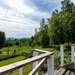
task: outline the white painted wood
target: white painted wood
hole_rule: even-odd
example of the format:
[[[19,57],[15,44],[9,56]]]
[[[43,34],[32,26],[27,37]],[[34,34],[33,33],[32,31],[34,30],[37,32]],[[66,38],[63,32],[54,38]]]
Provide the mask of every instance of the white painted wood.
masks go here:
[[[54,75],[54,55],[50,55],[47,59],[47,71],[48,75]]]
[[[49,53],[49,51],[42,50],[36,49],[34,50],[32,51],[34,51],[42,53]]]
[[[19,75],[23,75],[23,71],[22,68],[23,67],[19,68]]]
[[[16,68],[19,68],[19,75],[22,75],[22,67],[28,64],[32,63],[41,59],[43,59],[41,62],[43,62],[44,59],[43,58],[46,58],[49,57],[50,55],[52,56],[54,53],[53,52],[46,52],[39,55],[37,55],[37,53],[34,53],[34,55],[37,55],[37,56],[34,56],[35,57],[29,58],[30,59],[23,60],[15,63],[4,66],[6,66],[0,67],[0,75],[11,70],[15,70]],[[53,61],[54,59],[50,59],[50,62],[52,60]],[[35,67],[36,70],[38,66]],[[51,62],[50,65],[51,65]],[[33,71],[34,71],[34,68]],[[51,68],[52,69],[52,67]],[[48,60],[49,61],[49,60]],[[53,62],[52,63],[53,63]],[[40,64],[40,63],[39,63]],[[49,70],[49,69],[48,69]],[[49,72],[49,71],[48,71]],[[52,73],[52,72],[51,73]]]
[[[60,52],[61,60],[60,58],[61,64],[62,67],[64,64],[64,45],[62,43],[60,46]]]
[[[38,63],[35,67],[28,75],[35,75],[35,74],[44,62],[46,59],[47,58],[43,58],[39,63],[39,65]]]
[[[45,57],[49,57],[48,56],[53,54],[53,52],[48,52],[50,53],[45,53],[41,54],[38,56],[37,56],[24,60],[11,64],[1,67],[0,68],[0,73],[2,73],[10,70],[13,69],[23,66],[36,61],[41,59]]]
[[[72,62],[75,62],[75,44],[72,44],[71,47],[71,58]]]
[[[34,61],[36,62],[33,62],[33,70],[35,68],[38,63],[38,61]],[[33,57],[36,56],[38,56],[38,52],[34,51],[33,52]],[[37,73],[34,75],[38,75],[38,71]]]

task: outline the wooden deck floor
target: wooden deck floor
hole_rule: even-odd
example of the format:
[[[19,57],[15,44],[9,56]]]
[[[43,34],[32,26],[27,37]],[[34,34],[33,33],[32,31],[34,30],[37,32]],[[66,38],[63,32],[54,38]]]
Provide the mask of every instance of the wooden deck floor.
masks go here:
[[[61,68],[54,74],[57,75],[63,75],[63,72],[66,70],[62,68]],[[69,71],[70,72],[69,70],[65,75],[69,75]],[[75,75],[72,71],[70,75]]]
[[[63,72],[66,70],[62,68],[58,69],[60,70],[55,70],[55,71],[54,75],[63,75]],[[68,70],[68,72],[64,75],[69,75],[69,72]],[[75,75],[74,73],[71,73],[70,75]],[[46,72],[44,75],[48,75]]]

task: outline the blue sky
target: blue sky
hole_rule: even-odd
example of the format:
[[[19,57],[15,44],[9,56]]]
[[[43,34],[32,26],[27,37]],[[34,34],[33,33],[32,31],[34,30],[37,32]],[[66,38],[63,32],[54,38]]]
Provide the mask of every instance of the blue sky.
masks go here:
[[[0,0],[0,31],[4,31],[6,35],[6,37],[22,38],[23,37],[30,37],[35,34],[35,28],[39,28],[40,20],[43,18],[49,18],[51,15],[52,11],[56,9],[60,10],[61,5],[60,0]],[[74,2],[75,2],[75,0],[71,0]]]

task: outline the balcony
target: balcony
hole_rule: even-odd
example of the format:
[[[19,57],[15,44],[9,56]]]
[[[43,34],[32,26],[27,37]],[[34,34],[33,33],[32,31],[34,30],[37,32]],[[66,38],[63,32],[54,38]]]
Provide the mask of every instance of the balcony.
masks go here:
[[[54,67],[54,62],[55,64],[54,59],[54,52],[44,51],[45,50],[34,49],[33,52],[33,57],[29,58],[25,60],[24,60],[14,63],[1,67],[0,68],[0,75],[5,75],[5,73],[10,72],[17,69],[19,70],[18,73],[18,75],[23,75],[23,66],[25,66],[31,63],[32,63],[33,67],[32,65],[32,71],[27,75],[38,75],[38,69],[41,68],[41,67],[44,63],[46,60],[47,64],[46,62],[47,66],[47,72],[44,74],[42,75],[68,75],[68,72],[65,74],[62,73],[66,70],[65,69],[61,67],[64,65],[64,45],[60,45],[60,51],[61,57],[60,62],[61,62],[60,66],[61,66],[59,70],[55,70]],[[75,62],[75,46],[74,48],[75,45],[72,45],[71,48],[71,54],[72,62]],[[72,75],[71,73],[70,75]]]

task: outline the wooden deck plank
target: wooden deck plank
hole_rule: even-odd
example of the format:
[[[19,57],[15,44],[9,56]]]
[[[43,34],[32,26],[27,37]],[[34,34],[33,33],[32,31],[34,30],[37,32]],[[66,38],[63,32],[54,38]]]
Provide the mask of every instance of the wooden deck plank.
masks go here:
[[[63,75],[63,72],[66,70],[63,68],[58,69],[60,70],[55,70],[54,75]],[[68,72],[64,75],[69,75],[69,72],[68,70]],[[70,75],[75,75],[74,73],[71,73]],[[48,75],[46,72],[44,75]]]

